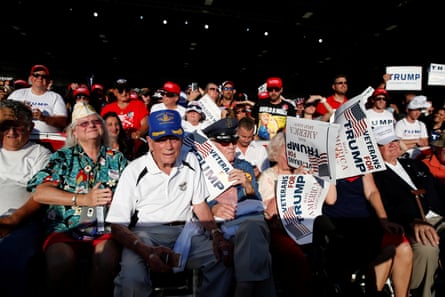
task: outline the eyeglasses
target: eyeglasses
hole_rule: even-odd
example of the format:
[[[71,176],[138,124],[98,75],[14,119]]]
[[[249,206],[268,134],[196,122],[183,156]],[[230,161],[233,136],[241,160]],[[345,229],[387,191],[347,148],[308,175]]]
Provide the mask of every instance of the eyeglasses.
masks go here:
[[[49,77],[48,75],[36,73],[34,73],[31,75],[35,78],[37,78],[48,79]]]
[[[82,123],[77,123],[77,126],[79,126],[83,128],[87,128],[91,124],[95,126],[102,125],[102,121],[99,119],[95,119],[95,120],[80,122]]]
[[[379,101],[382,100],[387,101],[387,98],[385,97],[377,97],[376,96],[375,101]]]
[[[224,87],[223,90],[226,91],[233,91],[234,89],[234,87]]]
[[[178,96],[178,94],[169,92],[165,92],[167,93],[163,93],[163,95],[170,98]]]
[[[85,99],[89,100],[89,96],[85,95],[76,95],[75,99],[77,100],[80,99]]]
[[[345,81],[341,81],[339,82],[335,82],[335,84],[340,85],[346,85],[349,83]]]
[[[275,87],[271,87],[267,88],[268,93],[269,92],[274,92],[272,91],[278,92],[282,89],[281,88]]]

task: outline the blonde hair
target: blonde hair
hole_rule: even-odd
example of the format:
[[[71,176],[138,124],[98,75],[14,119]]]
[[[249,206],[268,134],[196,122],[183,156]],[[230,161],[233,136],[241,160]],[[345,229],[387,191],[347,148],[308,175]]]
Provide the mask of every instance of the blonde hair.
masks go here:
[[[280,152],[281,147],[285,145],[285,135],[283,131],[279,131],[275,136],[271,138],[268,145],[267,146],[268,157],[271,162],[277,162]]]
[[[66,131],[66,139],[64,147],[72,147],[78,144],[78,139],[74,136],[73,132],[77,124],[77,120],[76,120],[74,121],[73,121],[67,126]],[[109,137],[108,130],[105,125],[105,122],[101,116],[97,113],[96,112],[96,116],[101,120],[102,130],[103,128],[103,134],[101,140],[101,144],[102,144],[108,147],[109,145]]]

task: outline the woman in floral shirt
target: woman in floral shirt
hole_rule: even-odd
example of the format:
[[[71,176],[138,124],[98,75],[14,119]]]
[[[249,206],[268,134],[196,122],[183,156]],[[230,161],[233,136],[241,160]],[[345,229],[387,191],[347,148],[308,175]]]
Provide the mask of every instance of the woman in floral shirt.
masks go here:
[[[90,277],[91,281],[89,291],[94,296],[111,296],[113,287],[112,282],[119,269],[120,248],[111,238],[108,226],[104,226],[104,218],[120,176],[128,162],[122,153],[106,146],[107,135],[103,119],[96,113],[92,107],[83,103],[77,103],[74,108],[72,122],[67,129],[67,139],[65,147],[53,153],[46,167],[38,172],[28,183],[28,190],[33,191],[35,201],[47,205],[45,221],[47,236],[43,245],[47,267],[48,285],[49,293],[55,296],[67,295],[75,291],[72,286],[78,286],[76,268],[80,256],[90,255],[92,267]]]

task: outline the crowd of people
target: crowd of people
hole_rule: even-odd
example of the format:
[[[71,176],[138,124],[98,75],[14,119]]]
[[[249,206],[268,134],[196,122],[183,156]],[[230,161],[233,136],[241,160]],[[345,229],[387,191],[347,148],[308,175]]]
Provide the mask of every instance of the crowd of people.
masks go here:
[[[38,293],[29,289],[35,275],[44,271],[42,290],[49,296],[74,296],[79,293],[72,286],[84,288],[88,296],[149,296],[153,293],[152,273],[171,273],[177,267],[200,270],[199,296],[318,296],[314,259],[318,254],[312,251],[325,244],[325,238],[330,237],[336,246],[325,253],[327,260],[322,268],[333,282],[348,282],[357,267],[366,267],[367,296],[385,296],[385,285],[390,278],[395,297],[434,297],[443,292],[444,276],[442,269],[445,235],[445,107],[432,105],[424,95],[407,96],[403,106],[392,103],[390,93],[385,88],[387,74],[363,105],[386,166],[386,170],[337,180],[329,188],[320,217],[314,224],[314,242],[308,246],[300,246],[286,232],[280,220],[276,199],[276,182],[280,174],[314,174],[308,167],[290,167],[286,152],[286,119],[290,117],[331,122],[336,110],[348,101],[348,82],[345,74],[334,76],[331,95],[325,97],[316,93],[296,101],[284,97],[284,81],[279,77],[268,77],[255,101],[237,90],[233,81],[227,80],[220,84],[209,82],[202,88],[190,85],[183,91],[177,82],[167,81],[156,92],[147,88],[135,89],[126,79],[120,78],[108,89],[99,84],[71,83],[64,95],[52,90],[53,79],[45,65],[33,65],[27,82],[7,89],[0,100],[0,271],[2,296],[32,296]],[[194,152],[183,148],[184,139],[198,130],[234,168],[227,174],[231,186],[211,201],[200,160]],[[59,133],[65,137],[64,147],[56,149],[45,146],[30,136],[43,133]],[[175,251],[178,241],[188,247],[180,257]],[[239,211],[247,202],[250,208],[247,213]]]

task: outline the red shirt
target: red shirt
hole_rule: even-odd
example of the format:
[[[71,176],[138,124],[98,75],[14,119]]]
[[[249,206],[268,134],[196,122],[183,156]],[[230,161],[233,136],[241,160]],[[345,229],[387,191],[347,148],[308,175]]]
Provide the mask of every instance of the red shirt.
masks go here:
[[[348,100],[345,96],[345,100],[341,103],[335,100],[335,99],[334,95],[332,95],[328,97],[327,96],[326,100],[329,105],[335,110],[337,110],[341,105],[345,103]],[[323,103],[319,102],[317,106],[316,113],[316,114],[321,115],[323,115],[327,113],[326,107],[325,107]]]
[[[101,116],[111,111],[116,112],[120,119],[122,123],[124,130],[138,130],[141,126],[141,121],[143,118],[148,116],[148,112],[146,106],[142,101],[132,99],[124,110],[119,107],[117,102],[113,102],[105,105],[101,111]]]
[[[445,184],[445,165],[441,164],[437,158],[435,154],[431,155],[431,158],[427,158],[422,160],[428,167],[430,170],[431,174],[437,178],[440,182]]]

